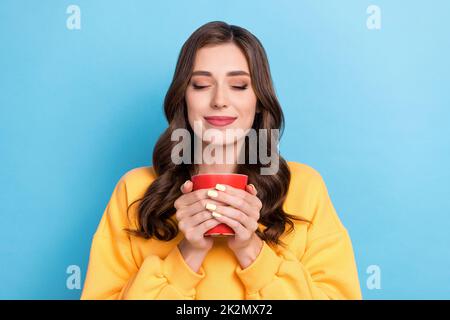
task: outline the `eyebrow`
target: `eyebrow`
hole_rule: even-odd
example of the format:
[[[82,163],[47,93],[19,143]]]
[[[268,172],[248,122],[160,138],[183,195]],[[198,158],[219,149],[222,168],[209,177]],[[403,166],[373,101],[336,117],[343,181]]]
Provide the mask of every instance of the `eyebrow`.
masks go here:
[[[246,72],[241,70],[237,70],[235,71],[231,71],[226,74],[228,76],[236,76],[245,75],[250,77],[249,73]],[[197,70],[192,73],[192,76],[199,75],[208,76],[212,76],[212,75],[209,71]]]

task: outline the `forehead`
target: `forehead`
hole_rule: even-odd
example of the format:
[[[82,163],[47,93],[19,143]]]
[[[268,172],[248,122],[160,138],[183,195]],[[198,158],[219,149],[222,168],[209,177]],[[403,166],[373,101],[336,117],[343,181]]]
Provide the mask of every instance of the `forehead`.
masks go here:
[[[249,72],[248,64],[245,55],[237,45],[233,43],[227,43],[225,44],[206,46],[199,49],[196,53],[193,70],[203,70],[218,74],[223,74],[231,70],[241,70]]]

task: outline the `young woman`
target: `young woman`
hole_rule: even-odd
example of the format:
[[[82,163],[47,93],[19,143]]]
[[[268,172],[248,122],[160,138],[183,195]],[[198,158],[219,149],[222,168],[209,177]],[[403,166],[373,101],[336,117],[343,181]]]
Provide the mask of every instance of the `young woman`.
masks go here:
[[[201,138],[202,149],[217,142],[204,138],[200,131],[204,129],[242,129],[248,133],[250,129],[283,130],[283,114],[274,90],[266,54],[259,40],[246,29],[221,22],[210,22],[197,29],[182,47],[172,82],[164,102],[164,109],[169,125],[156,144],[153,154],[153,166],[136,168],[126,173],[117,184],[93,238],[87,275],[81,298],[90,299],[361,299],[361,294],[351,241],[346,229],[338,218],[321,175],[314,169],[304,164],[286,161],[281,157],[277,157],[277,170],[272,174],[262,175],[260,170],[273,164],[257,159],[256,163],[249,163],[249,148],[245,148],[245,163],[238,162],[236,156],[226,163],[195,163],[191,154],[189,161],[175,164],[171,155],[177,141],[172,141],[172,133],[178,129],[185,129],[193,137]],[[193,190],[192,175],[200,173],[238,173],[248,175],[249,182],[245,191],[226,185],[218,185],[213,192],[209,189]],[[225,223],[234,230],[235,236],[221,238],[203,237],[205,232],[220,223]],[[227,155],[231,152],[225,145],[234,144],[241,153],[251,140],[242,137],[236,140],[226,139],[219,144]],[[269,143],[269,152],[278,146]]]

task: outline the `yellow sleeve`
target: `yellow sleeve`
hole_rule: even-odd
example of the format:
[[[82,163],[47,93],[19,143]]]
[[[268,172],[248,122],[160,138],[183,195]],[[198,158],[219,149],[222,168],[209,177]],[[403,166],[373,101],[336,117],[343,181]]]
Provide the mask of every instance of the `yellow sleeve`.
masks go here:
[[[187,265],[176,244],[164,259],[154,255],[150,255],[145,258],[141,266],[137,266],[132,254],[130,238],[122,229],[128,226],[126,215],[127,199],[125,180],[121,179],[117,185],[105,210],[92,242],[87,273],[81,297],[82,300],[89,299],[165,299],[169,300],[182,299],[195,299],[195,287],[206,276],[203,267],[199,268],[199,273],[195,272]]]
[[[318,176],[312,193],[313,217],[313,226],[308,229],[306,248],[300,259],[289,249],[274,251],[265,241],[260,253],[253,263],[243,270],[238,264],[236,271],[246,290],[246,299],[293,299],[297,300],[304,299],[362,299],[356,265],[351,241],[347,231],[341,224],[329,197],[327,190],[322,178]]]

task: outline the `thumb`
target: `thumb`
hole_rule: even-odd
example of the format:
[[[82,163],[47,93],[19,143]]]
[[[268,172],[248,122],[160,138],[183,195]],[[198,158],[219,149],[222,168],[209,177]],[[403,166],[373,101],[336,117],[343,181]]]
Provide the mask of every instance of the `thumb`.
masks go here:
[[[180,187],[181,192],[184,194],[192,191],[193,187],[193,183],[189,180],[186,180],[184,184]]]
[[[255,186],[252,184],[250,184],[246,186],[246,190],[253,195],[257,195],[257,191]]]

